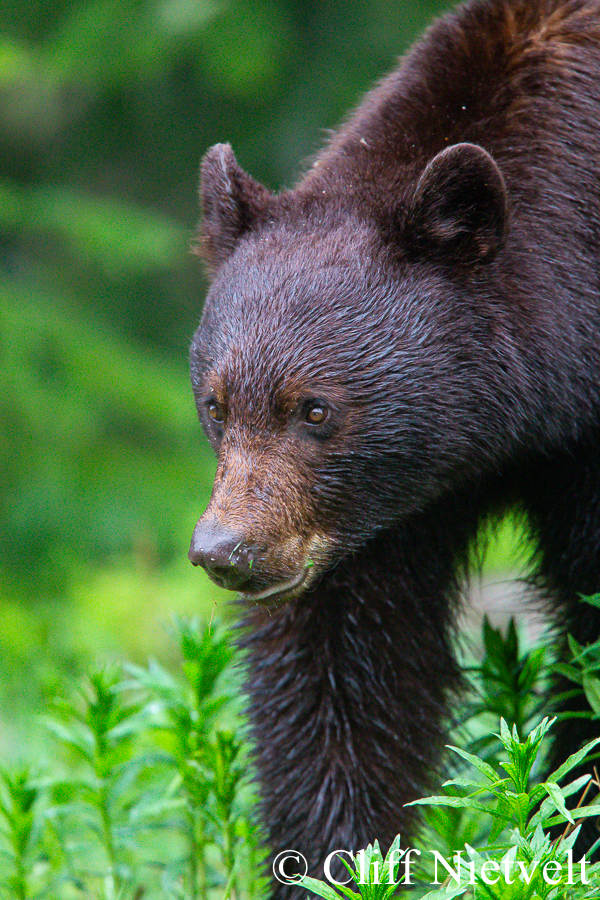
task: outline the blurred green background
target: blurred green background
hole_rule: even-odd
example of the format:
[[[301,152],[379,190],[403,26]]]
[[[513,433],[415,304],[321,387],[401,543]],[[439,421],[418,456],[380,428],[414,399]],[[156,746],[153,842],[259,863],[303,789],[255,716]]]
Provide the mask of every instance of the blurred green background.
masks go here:
[[[223,595],[185,559],[191,531],[208,498],[214,463],[196,420],[187,373],[188,346],[199,318],[206,285],[198,260],[188,252],[197,219],[197,175],[200,156],[213,142],[230,140],[241,164],[274,190],[292,184],[323,140],[433,17],[450,4],[441,0],[232,0],[4,0],[0,6],[0,412],[1,497],[0,532],[0,707],[8,724],[0,745],[15,742],[20,711],[33,708],[63,675],[74,675],[95,654],[142,660],[169,647],[166,624],[173,613],[223,614]]]

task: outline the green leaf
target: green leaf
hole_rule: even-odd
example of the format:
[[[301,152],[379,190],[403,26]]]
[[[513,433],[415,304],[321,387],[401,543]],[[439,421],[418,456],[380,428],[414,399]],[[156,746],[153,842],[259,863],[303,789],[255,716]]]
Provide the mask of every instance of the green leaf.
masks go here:
[[[421,896],[421,900],[447,900],[464,895],[469,889],[469,885],[447,884],[433,891],[427,893]]]
[[[592,805],[584,806],[580,807],[572,810],[572,813],[575,817],[576,821],[581,818],[586,818],[594,816],[600,816],[600,802]]]
[[[313,878],[309,876],[304,876],[298,883],[300,886],[305,887],[313,893],[327,900],[340,900],[340,895],[330,884]],[[344,891],[344,894],[353,898],[357,897],[354,892],[348,892]]]
[[[505,819],[509,819],[492,808],[484,805],[475,801],[470,797],[432,796],[433,797],[424,798],[405,804],[406,806],[419,805],[426,805],[477,810],[491,816]]]
[[[583,689],[587,700],[589,704],[596,716],[600,716],[600,678],[584,672],[582,680]]]
[[[490,830],[489,841],[490,844],[494,844],[510,819],[511,817],[511,806],[506,796],[500,796],[496,809],[497,814]]]
[[[442,787],[448,787],[453,786],[460,787],[481,789],[481,791],[485,791],[489,789],[487,784],[484,782],[477,782],[464,778],[455,778],[444,782]]]
[[[500,739],[504,745],[508,753],[512,747],[513,740],[507,724],[504,718],[500,718]]]
[[[568,634],[567,637],[568,646],[573,658],[577,658],[581,653],[582,647],[571,634]]]
[[[584,761],[584,760],[590,753],[592,749],[600,744],[600,736],[587,744],[577,752],[570,755],[566,761],[560,766],[549,776],[548,781],[556,783],[559,783],[567,773]]]
[[[581,670],[571,665],[563,663],[556,663],[553,668],[555,672],[564,676],[569,680],[581,685],[583,677]]]
[[[540,801],[546,795],[541,804],[539,809],[529,821],[529,827],[533,828],[540,824],[544,827],[548,817],[554,814],[555,806],[542,785],[540,783],[530,794],[530,800],[529,811],[531,812]],[[574,781],[560,788],[563,799],[565,799],[580,791],[591,779],[591,775],[587,774],[579,777]]]
[[[43,720],[48,730],[62,743],[70,747],[86,759],[87,762],[93,762],[95,749],[93,736],[89,730],[80,730],[76,731],[53,719],[45,717]]]
[[[493,769],[493,767],[478,757],[473,755],[462,749],[451,745],[447,745],[451,750],[469,762],[483,774],[492,782],[496,782],[501,780],[501,776]]]
[[[555,805],[557,809],[571,824],[575,824],[573,817],[566,807],[561,789],[555,782],[544,782],[541,786],[545,789]]]

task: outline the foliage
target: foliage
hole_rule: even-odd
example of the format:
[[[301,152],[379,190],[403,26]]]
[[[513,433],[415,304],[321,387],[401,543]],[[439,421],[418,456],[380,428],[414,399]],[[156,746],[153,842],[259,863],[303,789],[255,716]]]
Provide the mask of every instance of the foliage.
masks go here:
[[[251,819],[252,796],[246,778],[248,764],[239,715],[232,695],[231,649],[221,631],[179,621],[177,631],[182,658],[181,675],[173,675],[154,661],[146,667],[128,666],[125,672],[109,666],[91,671],[79,691],[70,697],[55,700],[53,713],[44,717],[59,747],[62,771],[40,774],[27,769],[1,771],[2,798],[0,813],[4,840],[0,895],[27,900],[36,896],[62,899],[98,897],[104,900],[167,897],[201,900],[218,888],[222,897],[253,898],[260,887],[260,858],[255,827]]]
[[[600,886],[600,862],[593,865],[574,856],[574,847],[584,818],[600,815],[600,802],[584,805],[585,789],[576,808],[569,812],[565,801],[591,784],[591,775],[587,774],[565,784],[561,784],[572,770],[580,766],[600,742],[599,737],[571,756],[541,784],[531,784],[530,776],[543,740],[552,723],[546,717],[524,740],[501,719],[499,738],[507,756],[498,768],[457,747],[450,748],[469,764],[478,774],[449,780],[445,786],[453,789],[453,793],[417,800],[414,804],[472,811],[487,825],[487,842],[477,851],[467,843],[447,861],[437,849],[429,851],[435,863],[427,878],[422,875],[422,884],[442,885],[421,895],[424,900],[437,900],[461,896],[475,900],[559,900],[582,900],[596,896]],[[388,900],[402,884],[412,884],[410,868],[398,877],[402,858],[407,851],[401,849],[399,835],[383,860],[377,843],[355,854],[353,868],[344,861],[364,900]],[[338,891],[350,900],[357,895],[342,885],[335,887],[305,876],[301,884],[326,900],[341,900]],[[548,830],[555,825],[566,826],[558,838],[552,839]]]
[[[353,866],[340,857],[357,889],[355,890],[342,884],[336,885],[337,890],[329,884],[309,876],[304,876],[300,881],[301,885],[325,900],[340,900],[340,893],[349,900],[355,900],[358,893],[363,900],[389,900],[396,893],[399,881],[397,877],[398,864],[401,858],[400,836],[397,835],[384,859],[377,841],[354,854]]]
[[[470,711],[471,717],[487,714],[497,721],[501,717],[514,724],[522,734],[540,714],[544,701],[541,683],[543,672],[548,663],[548,647],[542,646],[522,652],[514,620],[510,621],[505,633],[491,625],[488,619],[484,616],[483,627],[483,638],[484,658],[475,673],[480,683],[480,700],[474,703]],[[476,743],[477,751],[483,750],[489,741],[489,737]]]
[[[416,848],[420,853],[418,882],[411,890],[425,900],[445,900],[460,896],[477,900],[583,900],[597,896],[600,886],[600,864],[589,862],[600,841],[587,850],[585,868],[581,869],[582,842],[575,844],[585,819],[600,817],[599,782],[594,763],[600,738],[593,740],[540,781],[553,720],[538,718],[549,683],[557,675],[570,678],[582,695],[584,678],[594,700],[591,680],[600,670],[600,641],[583,647],[570,640],[573,657],[568,664],[556,663],[546,647],[523,650],[513,621],[504,634],[484,620],[483,630],[484,655],[480,664],[471,668],[474,694],[455,732],[464,745],[450,747],[457,759],[454,775],[445,785],[448,793],[415,801],[426,810],[424,826]],[[364,900],[387,900],[415,881],[407,881],[399,835],[383,860],[377,841],[355,855],[353,867],[342,859]],[[303,885],[326,900],[340,900],[340,893],[350,898],[356,894],[342,887],[304,877]],[[555,706],[575,696],[571,690],[551,698]],[[490,720],[500,716],[500,733],[489,731]],[[570,772],[584,768],[589,771],[569,781]],[[581,598],[597,606],[598,597]],[[390,885],[390,869],[394,866],[394,885]],[[592,703],[587,716],[597,717]],[[562,718],[573,715],[563,709]]]
[[[600,638],[596,641],[582,646],[569,634],[568,639],[568,646],[571,656],[566,662],[557,664],[554,668],[556,673],[562,676],[567,686],[574,685],[556,696],[556,702],[568,707],[558,714],[564,718],[582,717],[596,720],[600,714]],[[574,699],[584,697],[588,708],[581,710],[569,711],[568,706]],[[581,597],[582,601],[600,609],[600,593],[587,597]]]
[[[530,776],[544,737],[552,723],[546,718],[522,741],[515,727],[511,731],[504,720],[500,721],[500,739],[507,757],[500,765],[504,773],[474,755],[455,747],[451,748],[479,772],[479,777],[453,779],[445,784],[458,790],[454,796],[438,796],[420,800],[415,803],[479,810],[490,820],[487,853],[471,851],[469,856],[474,863],[475,879],[469,869],[460,875],[466,886],[474,880],[473,897],[529,897],[544,900],[569,894],[579,897],[591,896],[588,881],[598,889],[600,865],[588,866],[573,876],[579,890],[570,892],[571,867],[566,863],[580,830],[580,823],[587,817],[599,815],[600,804],[582,805],[581,801],[571,813],[567,808],[566,800],[586,787],[593,778],[588,773],[564,785],[560,784],[571,771],[581,765],[600,742],[599,737],[571,756],[541,784],[531,784]],[[499,874],[494,885],[488,884],[482,866],[486,859],[493,860],[488,869]],[[555,825],[567,825],[560,838],[552,840],[547,832]],[[492,803],[481,803],[488,796]]]
[[[240,712],[237,660],[222,629],[179,620],[175,625],[181,660],[175,673],[159,664],[93,667],[76,691],[55,695],[43,720],[59,751],[44,771],[30,766],[0,768],[0,896],[22,900],[47,897],[53,900],[171,898],[183,900],[257,900],[264,888],[259,837],[252,816],[255,801],[248,781],[250,757]],[[581,866],[579,844],[573,849],[584,819],[600,816],[599,781],[588,772],[569,780],[570,772],[591,766],[600,737],[590,743],[541,780],[539,775],[551,720],[532,725],[538,700],[528,707],[515,702],[524,685],[538,698],[555,666],[550,659],[541,667],[538,649],[522,650],[514,625],[504,635],[484,623],[486,655],[472,674],[480,689],[454,734],[468,747],[452,747],[458,762],[445,794],[416,801],[425,811],[425,825],[408,863],[399,835],[384,859],[376,842],[355,855],[353,866],[342,860],[363,900],[388,900],[404,885],[427,900],[464,896],[476,900],[586,900],[599,891],[600,864]],[[303,886],[328,900],[357,896],[348,888],[304,878]],[[523,735],[503,718],[493,741],[484,731],[500,705],[521,715]],[[580,647],[579,658],[589,665],[590,654]]]

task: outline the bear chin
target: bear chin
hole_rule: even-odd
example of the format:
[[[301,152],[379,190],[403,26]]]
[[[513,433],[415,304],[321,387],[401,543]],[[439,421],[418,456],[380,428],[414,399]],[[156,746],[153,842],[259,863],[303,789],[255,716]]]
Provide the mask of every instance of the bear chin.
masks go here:
[[[286,602],[295,599],[305,592],[309,585],[314,579],[313,571],[314,567],[307,565],[296,575],[285,581],[276,583],[270,587],[258,592],[240,592],[240,598],[245,601],[263,604],[266,604]]]

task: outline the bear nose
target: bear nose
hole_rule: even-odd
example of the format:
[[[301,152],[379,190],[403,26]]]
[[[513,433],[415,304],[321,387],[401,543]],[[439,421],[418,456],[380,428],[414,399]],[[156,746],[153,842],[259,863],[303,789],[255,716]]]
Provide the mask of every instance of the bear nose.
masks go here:
[[[194,566],[202,566],[211,577],[224,587],[231,590],[239,590],[249,578],[251,573],[252,559],[250,548],[246,544],[241,536],[224,528],[206,525],[200,519],[193,533],[188,557]]]

